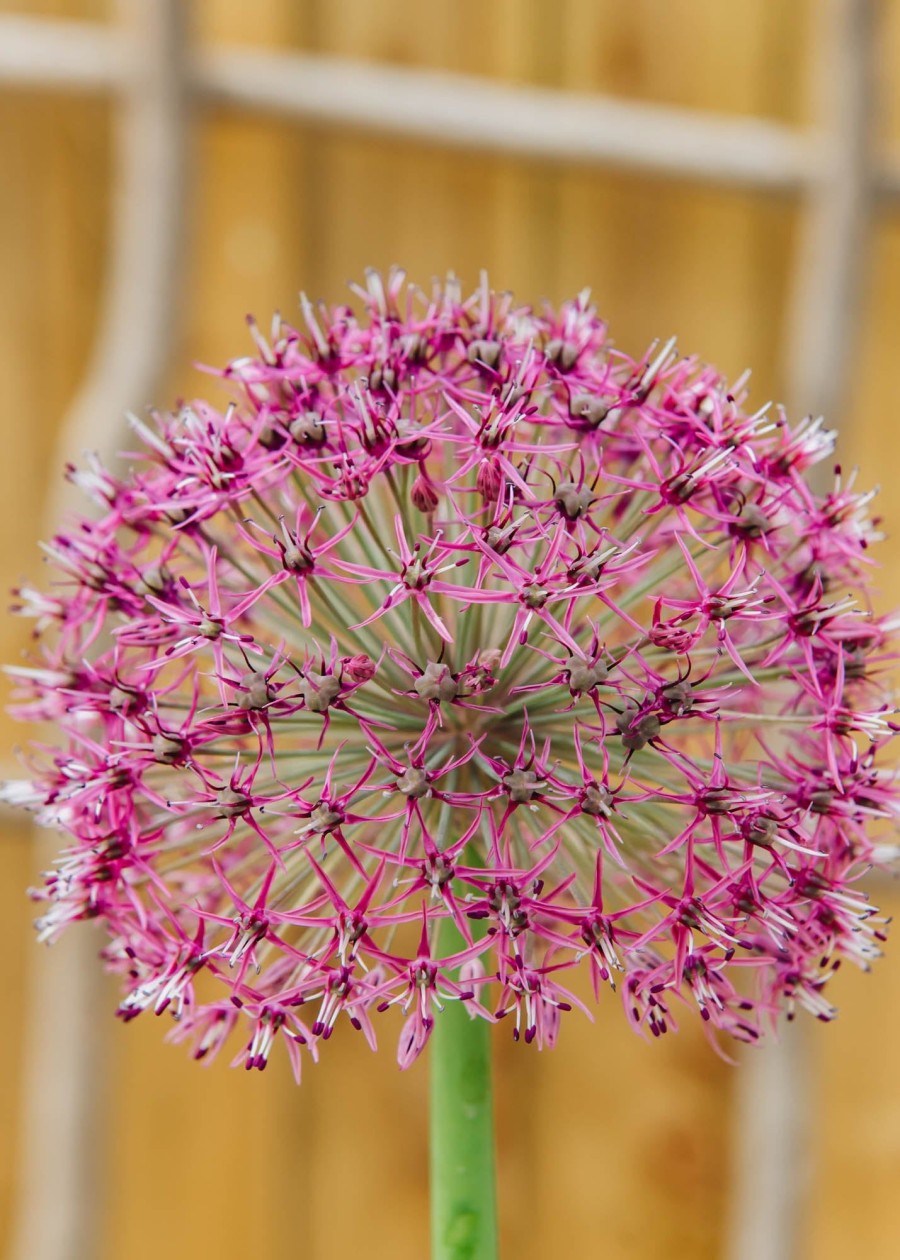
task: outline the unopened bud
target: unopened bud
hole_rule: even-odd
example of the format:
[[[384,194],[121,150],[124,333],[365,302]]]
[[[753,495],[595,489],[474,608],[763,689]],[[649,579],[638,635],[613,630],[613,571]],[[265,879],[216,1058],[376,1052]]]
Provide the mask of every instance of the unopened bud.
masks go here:
[[[439,502],[438,495],[433,485],[421,472],[414,481],[410,491],[410,497],[414,507],[422,513],[433,513],[437,507]]]
[[[342,673],[349,681],[355,684],[361,684],[367,682],[375,675],[376,665],[367,654],[358,654],[351,657],[346,657],[341,660]]]
[[[499,464],[490,459],[485,459],[479,464],[476,476],[476,487],[485,502],[495,502],[498,498],[502,482],[502,474]]]

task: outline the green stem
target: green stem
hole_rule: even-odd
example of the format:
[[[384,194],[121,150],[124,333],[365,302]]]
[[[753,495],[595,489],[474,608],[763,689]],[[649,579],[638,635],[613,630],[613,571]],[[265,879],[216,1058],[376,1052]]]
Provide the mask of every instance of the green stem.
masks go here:
[[[494,1141],[490,1051],[490,1025],[483,1019],[470,1017],[462,1002],[450,1001],[436,1019],[430,1046],[430,1082],[431,1216],[432,1260],[497,1260],[497,1238]],[[448,954],[463,948],[465,943],[451,919],[442,925],[441,948]]]

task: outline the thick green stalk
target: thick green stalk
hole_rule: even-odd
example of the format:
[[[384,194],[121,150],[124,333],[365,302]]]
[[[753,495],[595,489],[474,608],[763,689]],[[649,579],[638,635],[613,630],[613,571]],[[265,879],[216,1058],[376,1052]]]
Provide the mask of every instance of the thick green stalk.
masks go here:
[[[471,1019],[462,1002],[450,1001],[436,1019],[430,1046],[431,1096],[430,1115],[432,1260],[497,1260],[497,1241],[494,1134],[490,1050],[490,1025],[482,1018]],[[464,943],[452,920],[444,923],[440,942],[448,953],[462,948]]]

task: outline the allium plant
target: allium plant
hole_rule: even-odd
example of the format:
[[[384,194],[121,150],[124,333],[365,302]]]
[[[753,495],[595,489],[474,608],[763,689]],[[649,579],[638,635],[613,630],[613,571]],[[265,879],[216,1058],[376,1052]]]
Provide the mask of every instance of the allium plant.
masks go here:
[[[866,968],[879,951],[883,925],[856,882],[882,856],[877,821],[896,816],[898,791],[883,752],[895,729],[885,688],[888,628],[867,603],[869,499],[838,473],[829,494],[813,493],[806,473],[832,453],[833,435],[816,419],[791,425],[777,408],[748,412],[744,378],[733,384],[666,343],[635,362],[614,347],[585,293],[557,310],[520,307],[485,284],[465,299],[453,279],[422,294],[396,272],[355,289],[358,308],[303,305],[299,331],[276,319],[267,337],[251,322],[255,351],[218,373],[234,400],[224,413],[201,401],[133,425],[139,447],[121,478],[94,462],[71,475],[100,508],[46,547],[57,576],[48,594],[20,591],[21,611],[37,617],[42,657],[16,670],[23,718],[53,722],[58,742],[35,753],[34,783],[7,789],[69,838],[42,891],[41,939],[52,940],[74,920],[101,919],[108,936],[102,957],[125,981],[120,1016],[167,1012],[198,1060],[233,1044],[236,1064],[261,1070],[281,1044],[298,1075],[343,1020],[374,1045],[380,1014],[400,1007],[399,1064],[410,1065],[444,1021],[459,1031],[502,1019],[524,1043],[554,1045],[564,1013],[581,1006],[569,973],[583,968],[610,1017],[616,989],[634,1030],[659,1036],[695,1012],[711,1031],[752,1043],[784,1007],[832,1018],[827,982],[845,957]]]

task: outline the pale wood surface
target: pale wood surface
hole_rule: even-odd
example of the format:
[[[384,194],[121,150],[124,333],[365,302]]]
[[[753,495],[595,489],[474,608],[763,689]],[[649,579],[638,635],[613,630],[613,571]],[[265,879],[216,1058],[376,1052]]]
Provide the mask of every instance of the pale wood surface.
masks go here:
[[[211,113],[197,127],[195,200],[184,281],[184,341],[171,379],[171,396],[207,387],[189,361],[218,362],[245,349],[244,313],[294,312],[298,288],[336,300],[364,266],[401,262],[421,281],[452,267],[470,284],[482,266],[526,299],[557,298],[590,284],[622,347],[637,352],[654,336],[672,334],[734,375],[751,363],[759,402],[779,392],[779,348],[797,219],[789,201],[597,173],[555,170]],[[399,1075],[389,1042],[377,1057],[351,1036],[336,1038],[298,1092],[279,1062],[263,1078],[218,1066],[204,1072],[160,1040],[166,1025],[147,1016],[126,1027],[113,1021],[110,991],[106,1045],[109,1091],[94,1134],[108,1152],[103,1260],[261,1255],[416,1260],[425,1254],[425,1065]],[[537,1055],[496,1034],[504,1253],[526,1259],[574,1255],[634,1260],[719,1255],[727,1194],[727,1123],[734,1070],[714,1057],[694,1025],[664,1044],[645,1045],[627,1031],[616,1001],[604,1002],[593,1025],[571,1016],[557,1052]],[[301,47],[796,121],[805,119],[811,4],[761,0],[669,0],[533,2],[317,0],[203,0],[195,6],[202,37]],[[6,452],[0,463],[0,587],[39,573],[35,539],[54,428],[86,362],[102,284],[109,195],[109,109],[100,103],[0,96],[0,372]],[[894,1254],[894,1189],[900,1170],[900,1095],[894,1066],[900,1026],[900,965],[895,955],[867,978],[848,973],[835,984],[842,1018],[813,1032],[815,1186],[803,1260]],[[880,506],[894,540],[882,548],[884,601],[900,601],[900,502],[890,473],[900,457],[894,378],[900,299],[900,221],[879,227],[867,267],[870,283],[859,362],[841,457],[886,488]],[[0,1058],[0,1156],[0,1241],[5,1237],[15,1186],[18,1026],[30,940],[23,887],[36,878],[24,828],[5,835],[0,850],[0,904],[6,983]],[[43,0],[0,8],[103,17],[103,0]],[[25,643],[22,626],[5,622],[0,633],[0,656],[13,660]],[[897,75],[886,83],[887,124],[899,133]],[[897,57],[900,23],[893,12],[883,35]],[[4,723],[6,746],[20,734]]]

